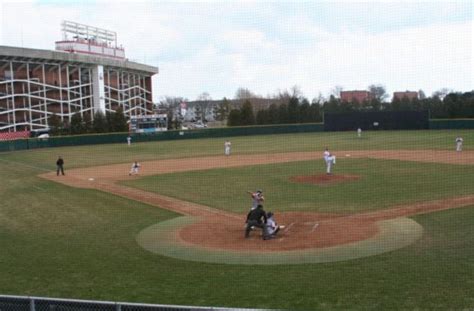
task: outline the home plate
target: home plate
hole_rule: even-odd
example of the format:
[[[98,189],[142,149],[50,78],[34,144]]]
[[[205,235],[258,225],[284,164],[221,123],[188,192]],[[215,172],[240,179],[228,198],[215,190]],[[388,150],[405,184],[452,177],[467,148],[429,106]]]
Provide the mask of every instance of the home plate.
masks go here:
[[[90,178],[87,180],[91,181],[94,181],[94,178]]]

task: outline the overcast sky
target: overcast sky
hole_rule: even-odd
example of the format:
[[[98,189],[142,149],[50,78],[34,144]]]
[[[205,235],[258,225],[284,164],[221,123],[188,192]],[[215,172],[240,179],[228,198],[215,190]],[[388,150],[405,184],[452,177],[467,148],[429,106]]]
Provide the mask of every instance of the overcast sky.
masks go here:
[[[154,101],[163,96],[181,96],[193,100],[205,91],[214,99],[233,98],[238,87],[244,87],[259,95],[266,96],[297,85],[309,100],[319,95],[328,96],[336,84],[345,90],[366,89],[369,84],[382,84],[388,92],[422,89],[428,95],[442,87],[462,92],[474,90],[474,5],[472,1],[316,1],[122,1],[20,1],[0,0],[0,45],[47,49],[54,49],[54,42],[61,39],[60,24],[63,19],[117,31],[119,43],[125,47],[126,58],[159,67],[160,73],[153,78]]]

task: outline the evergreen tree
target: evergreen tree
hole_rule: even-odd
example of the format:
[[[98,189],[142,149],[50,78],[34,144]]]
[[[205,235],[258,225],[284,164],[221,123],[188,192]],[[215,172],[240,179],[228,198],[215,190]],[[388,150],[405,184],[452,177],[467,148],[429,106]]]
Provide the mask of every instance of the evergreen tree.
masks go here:
[[[93,125],[92,128],[93,132],[98,133],[104,133],[108,131],[108,127],[107,120],[105,116],[101,111],[97,111],[94,115]]]
[[[230,126],[237,126],[241,125],[241,114],[239,109],[232,109],[229,113],[227,121],[227,125]]]
[[[61,132],[63,125],[60,118],[57,114],[53,113],[49,118],[48,123],[50,130],[50,135],[55,136],[55,135],[59,135]]]
[[[123,112],[123,110],[120,106],[115,112],[113,115],[112,121],[113,123],[113,127],[112,127],[114,132],[124,132],[128,131],[128,126],[127,121]]]
[[[71,116],[70,130],[70,134],[75,135],[79,134],[83,134],[85,131],[82,117],[80,113],[76,113]]]
[[[252,105],[250,101],[249,100],[245,100],[243,104],[241,110],[240,108],[240,113],[241,125],[251,125],[255,124],[255,118]]]

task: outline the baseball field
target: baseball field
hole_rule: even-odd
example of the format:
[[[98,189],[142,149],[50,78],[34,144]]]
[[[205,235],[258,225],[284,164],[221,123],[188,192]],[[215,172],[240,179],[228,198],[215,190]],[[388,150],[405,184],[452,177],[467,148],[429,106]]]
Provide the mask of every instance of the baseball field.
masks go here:
[[[301,310],[474,309],[474,170],[474,131],[440,131],[386,131],[364,132],[361,138],[351,132],[232,137],[232,156],[224,156],[224,139],[203,139],[126,144],[54,148],[0,154],[0,293],[5,294],[186,305]],[[273,240],[263,241],[256,230],[249,239],[244,239],[244,220],[252,201],[247,191],[264,190],[265,210],[273,212],[278,223],[285,226]],[[332,175],[326,176],[322,153],[326,145],[337,158]],[[55,162],[58,156],[64,157],[66,176],[56,176]],[[456,153],[454,140],[457,135],[464,137],[464,150]],[[139,174],[133,177],[128,174],[133,160],[141,164]]]

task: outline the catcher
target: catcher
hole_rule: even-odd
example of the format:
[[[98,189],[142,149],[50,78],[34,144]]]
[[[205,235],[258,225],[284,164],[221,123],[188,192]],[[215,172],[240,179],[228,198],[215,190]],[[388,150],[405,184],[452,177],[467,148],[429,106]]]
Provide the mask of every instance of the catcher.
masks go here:
[[[278,225],[274,219],[274,215],[271,211],[267,213],[267,217],[266,224],[268,237],[272,238],[276,237],[276,235],[279,231],[279,230],[284,228],[284,226],[282,226]]]

